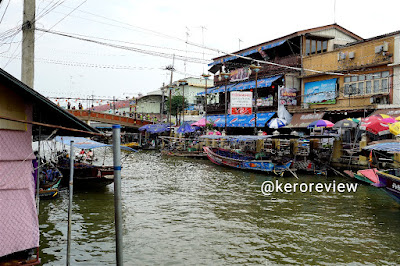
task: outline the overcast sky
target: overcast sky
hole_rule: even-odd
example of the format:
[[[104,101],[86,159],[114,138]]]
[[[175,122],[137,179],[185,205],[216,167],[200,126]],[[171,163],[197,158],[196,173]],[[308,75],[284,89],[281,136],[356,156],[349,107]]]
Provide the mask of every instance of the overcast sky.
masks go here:
[[[96,98],[129,97],[155,90],[169,82],[170,72],[164,68],[172,63],[172,55],[176,54],[174,80],[190,76],[199,76],[208,69],[207,64],[211,59],[220,55],[214,50],[201,48],[202,44],[208,48],[212,48],[231,53],[241,49],[305,29],[336,23],[364,38],[368,38],[395,31],[400,30],[400,21],[397,16],[400,9],[400,0],[374,1],[336,0],[336,9],[333,0],[312,0],[208,1],[152,0],[148,1],[130,0],[111,1],[99,0],[36,0],[37,28],[59,32],[105,43],[105,45],[69,38],[40,31],[36,31],[35,78],[34,88],[46,96],[73,97],[85,98],[93,94]],[[0,46],[0,67],[20,79],[21,33],[16,34],[12,37],[4,38],[4,33],[19,26],[22,20],[23,0],[2,0],[0,7]],[[109,47],[110,43],[122,48]],[[191,44],[185,43],[186,38]]]

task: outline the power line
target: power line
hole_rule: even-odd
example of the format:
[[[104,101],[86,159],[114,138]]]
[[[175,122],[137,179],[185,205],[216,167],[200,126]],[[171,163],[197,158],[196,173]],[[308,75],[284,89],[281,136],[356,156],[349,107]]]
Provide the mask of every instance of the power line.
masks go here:
[[[0,25],[1,23],[2,22],[4,17],[6,13],[11,0],[9,0],[7,4],[4,12],[0,20]],[[0,3],[2,2],[1,0]]]
[[[147,50],[132,47],[120,45],[109,43],[99,41],[87,38],[76,36],[71,35],[66,33],[51,31],[44,29],[37,28],[36,30],[45,32],[49,33],[79,40],[89,42],[106,46],[120,49],[132,51],[150,55],[162,57],[167,58],[172,58],[174,55],[166,53]],[[178,55],[175,55],[175,57],[180,60],[184,61],[185,59],[193,63],[205,64],[210,61],[204,61],[200,58],[190,57],[186,57]]]

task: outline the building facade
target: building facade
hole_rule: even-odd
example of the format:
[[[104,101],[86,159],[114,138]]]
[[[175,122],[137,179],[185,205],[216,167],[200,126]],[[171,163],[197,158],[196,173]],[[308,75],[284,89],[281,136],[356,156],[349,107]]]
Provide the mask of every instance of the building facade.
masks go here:
[[[215,58],[211,64],[210,72],[214,74],[215,86],[207,91],[208,97],[217,97],[219,102],[208,104],[207,109],[208,115],[234,114],[231,104],[231,92],[238,91],[245,91],[253,93],[253,100],[252,109],[258,113],[277,113],[279,105],[283,105],[294,113],[302,109],[303,79],[304,73],[304,58],[328,53],[343,45],[362,40],[362,38],[336,24],[309,29],[297,32],[254,46],[235,52],[231,55]],[[259,64],[259,70],[256,74],[254,65]],[[227,79],[225,73],[229,74]]]

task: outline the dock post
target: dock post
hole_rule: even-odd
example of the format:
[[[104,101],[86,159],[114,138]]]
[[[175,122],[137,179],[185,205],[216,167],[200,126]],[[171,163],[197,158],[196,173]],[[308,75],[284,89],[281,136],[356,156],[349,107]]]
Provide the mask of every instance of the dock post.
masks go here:
[[[66,265],[69,266],[70,264],[70,260],[71,240],[71,227],[72,213],[73,193],[73,184],[74,164],[74,149],[73,144],[74,146],[74,141],[71,141],[70,144],[70,157],[69,155],[70,161],[70,166],[69,187],[69,195],[68,216],[68,223],[67,244],[67,252]]]
[[[120,143],[120,131],[121,125],[113,125],[113,152],[114,174],[114,197],[115,219],[116,245],[116,265],[123,265],[123,249],[122,228],[122,217],[121,194],[121,166]]]

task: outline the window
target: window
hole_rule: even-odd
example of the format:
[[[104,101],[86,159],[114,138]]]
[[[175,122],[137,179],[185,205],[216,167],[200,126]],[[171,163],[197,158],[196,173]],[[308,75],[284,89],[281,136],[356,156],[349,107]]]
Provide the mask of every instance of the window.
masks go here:
[[[322,52],[327,52],[327,47],[328,41],[323,41],[322,44]]]
[[[316,40],[311,40],[311,54],[315,54],[316,52]]]
[[[357,95],[371,94],[388,93],[389,91],[389,81],[390,71],[384,71],[382,72],[378,72],[365,75],[354,76],[350,76],[344,77],[344,96]]]
[[[381,82],[381,92],[389,92],[388,87],[388,79],[382,79]]]
[[[371,81],[367,81],[365,82],[366,84],[366,88],[365,92],[366,94],[370,94],[372,92],[371,88],[372,90],[372,86]]]
[[[311,53],[311,40],[310,39],[306,39],[306,55],[310,55]]]
[[[373,87],[374,85],[374,89],[373,92],[375,93],[379,93],[380,91],[380,80],[378,79],[376,80],[374,80]]]
[[[306,39],[305,45],[306,47],[305,51],[306,55],[316,54],[320,53],[327,52],[328,48],[328,41],[314,40],[310,39]]]

